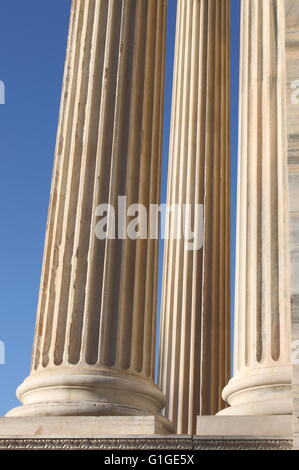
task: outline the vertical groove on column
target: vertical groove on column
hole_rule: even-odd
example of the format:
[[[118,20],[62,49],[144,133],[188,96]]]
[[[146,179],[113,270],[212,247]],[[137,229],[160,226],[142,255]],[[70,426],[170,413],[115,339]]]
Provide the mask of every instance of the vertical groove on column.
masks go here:
[[[290,241],[289,216],[288,216],[290,196],[288,182],[288,168],[286,168],[285,157],[288,152],[288,144],[289,138],[288,134],[287,91],[287,81],[288,67],[286,55],[287,34],[285,21],[287,21],[286,14],[286,4],[280,1],[277,5],[277,13],[275,25],[278,31],[277,38],[278,49],[277,54],[278,67],[277,94],[281,98],[277,100],[277,127],[279,131],[277,134],[278,164],[281,169],[278,173],[278,177],[277,190],[278,194],[285,194],[285,198],[278,198],[278,243],[279,249],[278,256],[279,274],[280,272],[278,289],[279,295],[279,325],[280,347],[280,360],[288,363],[290,360],[290,351],[291,331],[290,316],[292,316],[290,304],[288,300],[291,294],[291,288],[292,280],[290,270],[290,261],[289,257]],[[285,287],[290,285],[289,289]]]
[[[229,380],[231,372],[231,317],[230,313],[231,309],[231,287],[230,283],[231,275],[230,248],[231,238],[230,219],[231,213],[230,204],[231,172],[230,136],[230,124],[227,124],[225,133],[226,141],[225,150],[226,148],[226,169],[225,176],[227,184],[226,199],[226,225],[225,232],[226,236],[225,249],[225,290],[224,294],[226,301],[225,332],[226,332],[226,344],[224,357],[225,371],[225,383]],[[230,40],[231,22],[230,18],[231,14],[231,5],[229,0],[226,0],[225,43],[229,44],[225,47],[226,53],[226,63],[225,76],[230,77],[230,63],[231,58],[230,49]],[[227,123],[230,123],[231,110],[230,99],[230,78],[226,82],[225,118]]]
[[[271,289],[273,280],[272,275],[272,257],[271,234],[272,229],[271,212],[271,184],[275,184],[275,181],[271,181],[271,131],[271,126],[273,126],[273,117],[270,116],[269,98],[270,74],[269,63],[271,54],[266,54],[265,50],[271,51],[269,33],[270,21],[269,17],[270,13],[269,4],[271,0],[262,4],[262,10],[258,20],[262,22],[263,26],[263,34],[262,41],[258,46],[258,54],[263,54],[262,99],[262,112],[263,116],[262,123],[262,152],[259,156],[262,161],[262,197],[261,202],[262,212],[261,216],[262,224],[262,243],[261,248],[262,256],[257,268],[261,270],[262,288],[261,334],[262,340],[262,350],[261,363],[265,361],[267,356],[271,356],[271,346],[272,300]],[[261,131],[254,125],[251,129],[255,136]],[[248,347],[254,347],[249,340]],[[275,220],[272,227],[275,231]],[[257,0],[255,0],[255,4],[257,5]],[[249,205],[251,203],[249,198]]]
[[[225,194],[220,199],[220,257],[219,280],[219,304],[225,306],[226,312],[230,312],[230,261],[229,257],[230,235],[230,191],[227,189],[230,188],[230,125],[220,127],[220,195]],[[220,118],[221,122],[230,122],[230,93],[229,82],[226,78],[230,73],[230,47],[227,47],[227,31],[230,31],[230,10],[226,1],[221,3],[221,64],[220,68],[221,72],[221,113]],[[226,383],[229,378],[230,368],[230,351],[230,315],[224,316],[219,307],[219,328],[223,333],[219,339],[218,361],[223,366],[219,368],[218,387],[218,401],[217,406],[219,409],[223,407],[221,392],[222,383]],[[223,354],[228,362],[223,362]],[[225,162],[221,166],[221,161]]]
[[[250,253],[254,252],[256,243],[255,234],[255,228],[254,219],[256,206],[255,186],[249,183],[256,178],[256,163],[254,139],[250,132],[252,127],[256,127],[255,123],[257,118],[256,108],[257,104],[257,98],[255,93],[252,93],[252,95],[248,97],[248,118],[249,122],[248,129],[248,145],[247,150],[250,155],[247,164],[247,178],[246,183],[247,195],[247,199],[251,198],[253,202],[247,209],[247,218],[248,230],[246,238],[246,258],[249,259]],[[248,346],[252,336],[255,311],[255,298],[251,295],[252,289],[246,291],[246,307],[248,312],[245,323],[246,338],[245,347],[245,362],[247,366],[251,362],[251,357],[248,356],[252,352]],[[254,43],[257,32],[257,18],[258,12],[255,8],[255,16],[252,15],[249,19],[249,26],[253,33],[249,39],[248,50],[251,57],[251,52],[254,48]],[[255,281],[256,272],[255,271],[255,262],[253,261],[246,264],[246,278],[251,286]],[[253,62],[250,69],[249,82],[252,80],[252,75],[256,76],[256,56],[255,53],[252,57]]]
[[[262,270],[257,270],[257,264],[262,258],[262,214],[261,205],[263,184],[262,183],[263,170],[262,163],[262,158],[258,157],[257,162],[256,179],[257,183],[256,198],[256,209],[257,213],[256,218],[256,247],[253,253],[256,253],[255,266],[255,279],[256,299],[256,352],[252,347],[253,354],[255,355],[254,360],[260,362],[263,354],[262,329],[262,294],[263,290],[262,275]],[[262,99],[262,87],[257,87],[257,129],[262,129],[263,124]],[[263,37],[263,25],[261,21],[258,21],[258,18],[262,16],[262,4],[259,2],[257,11],[257,32],[258,44],[262,43]],[[263,73],[263,51],[257,55],[257,76],[260,82],[262,81]],[[257,137],[257,147],[259,156],[262,156],[263,136],[261,131]],[[250,33],[250,28],[248,28],[248,36]]]
[[[241,44],[240,67],[240,96],[242,95],[244,99],[240,100],[239,109],[240,116],[247,113],[248,105],[248,70],[244,66],[248,60],[249,37],[248,33],[249,29],[247,23],[249,20],[249,14],[246,14],[249,7],[249,0],[243,0],[242,5],[243,13],[241,16]],[[239,195],[237,203],[237,230],[240,234],[236,241],[236,260],[239,260],[241,253],[246,253],[246,237],[243,230],[244,224],[241,224],[242,217],[246,218],[247,211],[246,198],[245,194],[247,190],[246,184],[240,182],[247,180],[246,163],[241,159],[239,159],[238,170],[238,193]],[[242,351],[246,342],[245,317],[241,314],[239,316],[235,314],[234,322],[235,328],[235,336],[234,334],[235,344],[234,359],[235,367],[242,367],[245,356],[245,354],[237,354],[238,350]],[[246,256],[244,262],[240,263],[236,262],[236,289],[235,312],[237,309],[241,312],[245,301],[246,290],[245,289],[245,276],[247,261]],[[241,126],[241,119],[239,119],[239,154],[245,152],[248,139],[248,130],[245,125]]]
[[[228,376],[229,353],[228,310],[229,282],[225,275],[228,271],[226,264],[229,260],[229,210],[229,189],[227,184],[229,169],[229,115],[227,109],[229,105],[229,29],[229,2],[216,0],[178,0],[178,11],[175,56],[173,98],[169,163],[167,204],[204,204],[204,249],[191,252],[185,249],[184,240],[176,239],[174,214],[170,214],[167,223],[170,239],[165,241],[161,325],[160,374],[160,384],[169,402],[165,413],[177,427],[178,433],[191,433],[195,431],[196,414],[213,414],[222,407],[221,390]]]
[[[283,163],[281,160],[281,153],[278,144],[278,135],[282,132],[278,127],[278,112],[279,108],[278,104],[282,97],[282,89],[280,89],[278,82],[279,67],[278,56],[278,46],[276,45],[275,53],[270,56],[270,82],[269,97],[270,108],[269,112],[270,116],[275,116],[274,124],[271,130],[270,140],[272,145],[271,152],[271,171],[270,176],[272,183],[270,187],[271,193],[270,197],[271,203],[271,219],[273,226],[271,244],[272,251],[271,252],[272,282],[271,289],[272,293],[271,306],[271,354],[274,361],[279,360],[281,348],[280,341],[280,305],[279,301],[280,285],[280,274],[279,253],[280,249],[279,242],[279,198],[278,185],[279,175],[283,167]],[[270,25],[269,32],[269,42],[274,45],[277,40],[275,33],[277,30],[277,6],[274,1],[269,16]],[[277,75],[277,81],[272,79]],[[273,99],[273,95],[277,98]]]
[[[206,87],[207,98],[206,127],[205,181],[205,196],[204,201],[205,217],[204,226],[205,236],[204,247],[203,272],[204,280],[202,322],[202,356],[201,371],[203,383],[201,387],[205,388],[208,383],[213,386],[213,374],[218,365],[216,364],[211,365],[214,358],[214,352],[210,348],[210,338],[205,338],[206,332],[215,342],[215,337],[218,327],[215,316],[216,314],[215,310],[217,302],[213,295],[212,288],[217,276],[214,264],[217,251],[217,246],[210,241],[217,229],[217,198],[213,197],[214,191],[218,192],[216,186],[218,158],[216,145],[217,131],[215,136],[216,120],[215,112],[217,100],[216,91],[217,87],[216,83],[217,75],[217,59],[215,56],[217,31],[216,26],[217,8],[216,4],[217,0],[211,0],[208,6],[207,80]],[[201,405],[203,409],[208,409],[213,402],[215,397],[215,390],[211,388],[209,396],[203,396],[201,399]],[[214,348],[218,348],[217,342]],[[205,363],[203,363],[203,357],[205,357]],[[209,125],[211,130],[208,133]]]

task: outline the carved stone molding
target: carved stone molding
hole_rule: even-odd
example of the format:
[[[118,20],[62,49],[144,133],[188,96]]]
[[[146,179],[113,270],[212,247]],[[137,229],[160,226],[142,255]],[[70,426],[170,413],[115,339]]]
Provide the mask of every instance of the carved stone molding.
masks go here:
[[[27,439],[0,439],[0,449],[21,450],[293,450],[293,440],[281,439],[271,439],[267,440],[263,439],[218,439],[164,438],[159,439],[137,438],[112,438],[90,439]]]

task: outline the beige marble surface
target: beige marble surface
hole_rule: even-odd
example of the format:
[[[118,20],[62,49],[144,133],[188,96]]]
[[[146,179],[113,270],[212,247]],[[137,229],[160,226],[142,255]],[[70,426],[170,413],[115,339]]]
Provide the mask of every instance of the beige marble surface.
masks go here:
[[[73,439],[86,438],[93,439],[105,436],[110,436],[155,435],[168,434],[172,430],[169,426],[169,422],[160,416],[122,416],[116,417],[112,416],[88,417],[70,417],[64,416],[56,417],[50,416],[34,417],[5,418],[0,418],[0,439],[15,438],[45,438],[49,439],[54,438],[64,438]]]
[[[234,375],[222,394],[231,406],[220,413],[228,415],[292,415],[292,395],[291,391],[292,375],[290,356],[291,321],[290,312],[288,232],[288,190],[286,148],[287,143],[285,93],[286,80],[285,53],[285,28],[284,3],[280,0],[243,0],[241,19],[241,48],[239,156],[237,227],[236,282],[234,360]]]
[[[165,46],[166,34],[166,0],[133,0],[120,2],[113,0],[73,0],[53,176],[32,362],[31,374],[18,389],[18,396],[23,406],[11,411],[7,416],[78,415],[129,415],[158,414],[165,405],[165,396],[154,383],[158,260],[158,239],[100,239],[96,237],[97,207],[101,204],[109,204],[116,209],[119,195],[127,195],[127,204],[139,203],[148,208],[150,204],[159,203],[162,147]]]
[[[204,248],[194,251],[187,251],[183,240],[177,240],[175,236],[175,220],[169,217],[168,224],[170,239],[165,241],[161,326],[160,371],[159,383],[167,399],[166,414],[177,427],[178,433],[195,433],[197,414],[214,414],[224,406],[220,391],[229,378],[230,362],[230,337],[229,234],[230,215],[229,186],[230,182],[229,165],[229,23],[230,0],[179,0],[177,21],[171,130],[170,139],[167,204],[204,204]]]
[[[296,99],[296,90],[299,86],[299,3],[293,0],[285,0],[286,10],[286,58],[287,80],[286,87],[287,109],[288,158],[289,188],[289,240],[291,275],[291,293],[292,338],[293,382],[294,431],[294,438],[295,448],[299,450],[299,131],[299,100]]]
[[[199,416],[197,419],[197,435],[202,436],[225,436],[226,438],[231,437],[231,438],[244,436],[248,438],[251,436],[259,436],[259,438],[264,439],[272,437],[280,437],[288,439],[292,439],[293,434],[292,417],[291,415],[270,415],[266,416]]]

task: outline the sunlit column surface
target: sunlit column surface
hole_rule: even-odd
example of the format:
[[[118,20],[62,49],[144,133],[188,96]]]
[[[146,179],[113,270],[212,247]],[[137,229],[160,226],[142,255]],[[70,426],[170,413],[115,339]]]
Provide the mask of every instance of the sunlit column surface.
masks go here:
[[[229,275],[229,157],[229,46],[230,0],[178,0],[172,115],[169,161],[167,204],[204,204],[204,246],[200,249],[187,251],[184,240],[175,238],[177,228],[175,218],[171,214],[168,220],[169,239],[165,244],[161,330],[160,365],[160,385],[167,398],[166,414],[177,427],[178,433],[190,433],[195,432],[197,414],[214,414],[224,406],[220,393],[229,376],[230,351],[229,338],[229,306],[230,302]]]
[[[241,30],[240,120],[237,231],[237,257],[235,317],[235,347],[234,376],[222,393],[231,406],[220,414],[251,415],[292,414],[290,348],[290,319],[288,231],[288,195],[286,143],[285,74],[285,20],[284,3],[280,0],[242,0]]]
[[[140,203],[146,207],[159,201],[160,185],[166,21],[166,0],[73,0],[54,169],[35,337],[31,375],[18,389],[18,396],[24,405],[10,412],[9,416],[44,415],[117,415],[158,414],[165,403],[163,394],[154,383],[157,273],[158,267],[158,240],[98,239],[95,234],[96,222],[96,207],[102,203],[111,203],[116,209],[118,195],[127,195],[127,204]]]
[[[287,103],[288,160],[289,180],[289,226],[291,282],[291,287],[290,291],[291,297],[292,339],[293,393],[295,444],[295,448],[299,449],[299,336],[299,136],[298,132],[299,112],[299,2],[295,0],[285,0],[286,16],[286,55],[287,77],[286,89]]]

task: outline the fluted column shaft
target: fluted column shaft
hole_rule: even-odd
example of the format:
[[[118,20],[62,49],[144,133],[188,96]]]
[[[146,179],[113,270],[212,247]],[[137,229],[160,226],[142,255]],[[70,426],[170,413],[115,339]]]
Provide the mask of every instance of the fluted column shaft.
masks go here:
[[[54,169],[33,355],[31,375],[18,390],[18,395],[25,406],[12,411],[9,415],[54,414],[86,415],[158,413],[164,405],[163,395],[154,384],[156,295],[158,260],[158,241],[147,239],[132,240],[127,237],[101,240],[96,237],[95,231],[97,222],[96,208],[101,204],[111,204],[117,212],[119,196],[127,196],[127,206],[138,202],[148,208],[151,203],[159,204],[163,110],[163,94],[166,24],[166,0],[73,0]]]
[[[241,27],[240,123],[239,136],[239,164],[238,187],[236,293],[235,312],[235,346],[234,377],[223,391],[223,397],[232,406],[221,413],[238,415],[291,414],[291,373],[289,349],[290,345],[289,274],[288,265],[288,199],[286,143],[285,74],[285,42],[284,3],[279,0],[242,0]]]
[[[176,239],[176,219],[170,215],[167,230],[169,238],[165,243],[162,310],[161,319],[160,385],[167,398],[166,414],[177,427],[178,433],[195,433],[197,414],[214,414],[223,407],[221,391],[229,376],[230,349],[229,344],[229,224],[229,42],[230,0],[178,0],[171,132],[169,157],[168,192],[167,205],[204,204],[204,249],[186,251],[185,241]]]
[[[292,369],[293,410],[294,422],[294,449],[299,450],[299,197],[299,136],[298,131],[299,109],[299,27],[299,3],[295,0],[284,0],[286,13],[286,69],[287,73],[286,90],[287,103],[288,165],[289,189],[289,241],[291,282],[290,283],[291,312],[292,324],[292,342],[291,347]]]

